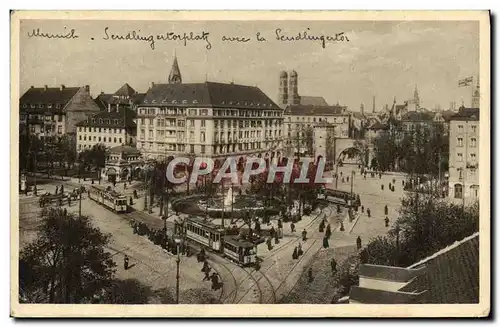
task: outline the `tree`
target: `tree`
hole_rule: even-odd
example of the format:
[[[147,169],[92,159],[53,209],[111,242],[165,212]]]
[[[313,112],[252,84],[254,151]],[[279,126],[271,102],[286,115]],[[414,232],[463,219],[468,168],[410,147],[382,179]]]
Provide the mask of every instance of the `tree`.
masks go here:
[[[111,281],[109,286],[103,291],[103,295],[99,297],[97,303],[112,304],[148,304],[155,296],[155,292],[148,286],[135,279],[120,280],[116,279]],[[174,303],[173,298],[167,303]]]
[[[106,158],[107,154],[107,149],[105,145],[100,143],[99,144],[95,144],[90,150],[88,154],[88,160],[90,161],[91,165],[95,167],[97,169],[98,173],[98,178],[100,184],[101,178],[101,169],[105,167]]]
[[[26,246],[20,253],[19,264],[20,301],[28,303],[90,303],[95,296],[99,296],[111,282],[115,269],[115,264],[111,258],[111,254],[104,249],[110,243],[110,235],[102,234],[97,228],[93,227],[90,218],[86,216],[79,217],[71,213],[67,213],[59,208],[49,208],[43,210],[40,215],[43,221],[38,231],[38,236],[36,240]]]

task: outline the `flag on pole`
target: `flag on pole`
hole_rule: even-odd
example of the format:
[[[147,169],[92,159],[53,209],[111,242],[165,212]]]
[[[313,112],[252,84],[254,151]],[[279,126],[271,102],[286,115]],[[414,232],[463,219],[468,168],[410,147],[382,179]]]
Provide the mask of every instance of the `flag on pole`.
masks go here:
[[[466,78],[458,81],[458,86],[461,87],[468,86],[472,85],[473,81],[473,77],[472,76],[467,78]]]

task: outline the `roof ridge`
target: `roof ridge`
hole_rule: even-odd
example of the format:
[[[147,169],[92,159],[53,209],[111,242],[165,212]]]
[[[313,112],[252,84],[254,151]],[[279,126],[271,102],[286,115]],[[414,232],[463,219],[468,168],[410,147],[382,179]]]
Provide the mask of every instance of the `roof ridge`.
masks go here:
[[[418,262],[411,265],[406,268],[412,269],[433,259],[463,244],[479,236],[479,232],[477,232],[459,241],[456,241],[452,244],[439,250],[426,258],[423,259]]]

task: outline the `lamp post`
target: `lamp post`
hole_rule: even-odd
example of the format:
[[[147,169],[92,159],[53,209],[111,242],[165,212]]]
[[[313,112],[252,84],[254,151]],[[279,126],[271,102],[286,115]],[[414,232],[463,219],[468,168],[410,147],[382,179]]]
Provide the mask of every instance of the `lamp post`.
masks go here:
[[[176,245],[177,249],[176,271],[176,304],[179,304],[179,281],[180,275],[179,277],[180,261],[180,250],[181,238],[180,234],[176,233],[178,234],[174,235],[174,241]]]

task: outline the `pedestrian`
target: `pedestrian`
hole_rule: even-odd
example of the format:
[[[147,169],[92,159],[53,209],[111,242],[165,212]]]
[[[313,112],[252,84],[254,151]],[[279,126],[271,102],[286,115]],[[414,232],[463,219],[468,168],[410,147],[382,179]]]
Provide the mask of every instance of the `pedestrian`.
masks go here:
[[[389,227],[389,219],[386,215],[385,220],[385,227]]]
[[[388,213],[388,207],[389,206],[385,205],[384,209],[384,213],[387,217]]]
[[[132,206],[133,204],[133,200],[132,196],[130,196],[129,201],[129,205]]]
[[[312,267],[309,267],[308,272],[308,281],[310,284],[313,280],[313,278]]]
[[[63,211],[64,216],[67,216],[67,210],[65,207]]]
[[[337,263],[335,259],[333,258],[331,262],[331,270],[333,274],[336,274],[337,270]]]
[[[402,187],[406,186],[405,185],[405,183],[403,179],[402,181]]]
[[[345,183],[345,180],[343,176],[342,179],[342,183]]]
[[[322,220],[319,225],[319,232],[323,232],[325,227],[325,222],[326,221]]]
[[[356,241],[357,249],[360,250],[362,245],[362,244],[360,236],[358,236]]]
[[[340,175],[342,178],[343,173],[341,170]]]
[[[255,232],[260,235],[261,233],[261,229],[260,222],[257,220],[256,219],[255,226]]]
[[[382,183],[381,185],[381,189],[383,192],[384,188],[384,185]]]
[[[124,257],[124,270],[128,270],[129,266],[129,258],[126,254]]]
[[[393,185],[391,189],[392,192],[396,191],[395,190],[395,186]]]
[[[392,185],[390,182],[388,186],[389,188],[390,191],[392,189]]]
[[[396,180],[394,177],[392,180],[393,185],[394,183],[395,185]]]
[[[209,281],[210,279],[210,277],[209,270],[205,270],[204,273],[205,275],[202,281]]]
[[[58,194],[59,188],[60,187],[56,186],[55,194]]]
[[[292,256],[292,257],[294,260],[298,259],[298,251],[297,246],[295,246]]]
[[[349,183],[349,176],[346,177],[346,182]]]
[[[134,198],[137,199],[138,197],[137,190],[134,190],[133,193]]]
[[[345,231],[345,230],[343,222],[340,222],[340,231]]]
[[[281,220],[282,219],[278,219],[278,237],[281,238],[283,237],[283,224]]]
[[[275,236],[276,230],[275,232],[274,226],[272,226],[269,233],[270,233],[271,238],[274,238]]]
[[[361,212],[364,213],[364,207],[362,204],[361,208]]]
[[[217,273],[213,272],[215,273],[212,273],[211,279],[212,283],[212,288],[213,290],[217,290],[219,287],[219,281]]]
[[[302,232],[302,240],[305,242],[307,239],[307,231],[304,229]]]
[[[290,225],[291,229],[291,232],[294,233],[295,231],[295,225],[292,221]]]
[[[331,226],[329,222],[326,228],[325,237],[329,238],[328,239],[330,238],[332,233],[331,230]]]
[[[328,237],[325,235],[325,237],[323,239],[323,246],[325,249],[329,247]]]
[[[59,197],[59,206],[63,206],[63,198],[61,197]]]
[[[302,246],[300,242],[298,246],[298,250],[297,252],[298,256],[301,256],[303,253]]]
[[[269,236],[269,238],[267,238],[266,243],[269,251],[273,250],[272,249],[272,240]]]
[[[379,173],[379,179],[381,179],[382,175],[382,173]]]
[[[339,204],[337,204],[337,213],[341,213],[341,208]]]
[[[275,244],[279,244],[279,240],[278,233],[276,233],[275,236]]]
[[[60,189],[60,193],[61,195],[64,194],[64,185],[61,185]]]
[[[369,208],[367,208],[366,212],[367,210],[367,215],[369,219],[371,216],[371,212]]]
[[[366,179],[366,175],[367,175],[365,171],[364,176],[365,181]]]
[[[209,266],[207,261],[205,260],[204,259],[203,264],[201,271],[204,272],[208,269]]]

